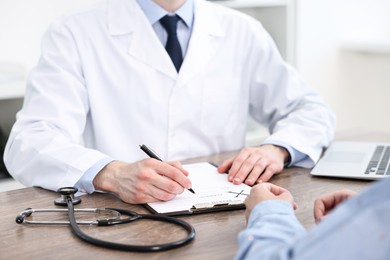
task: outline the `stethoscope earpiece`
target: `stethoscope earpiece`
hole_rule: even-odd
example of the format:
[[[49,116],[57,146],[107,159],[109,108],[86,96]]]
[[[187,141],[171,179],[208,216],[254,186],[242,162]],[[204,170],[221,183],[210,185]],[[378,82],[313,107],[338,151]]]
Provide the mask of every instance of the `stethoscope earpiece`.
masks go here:
[[[57,192],[61,194],[61,197],[54,200],[54,204],[60,206],[67,206],[67,199],[70,198],[72,199],[72,204],[75,205],[79,204],[81,201],[82,200],[78,197],[74,197],[75,193],[77,193],[78,189],[74,187],[63,187],[57,190]]]

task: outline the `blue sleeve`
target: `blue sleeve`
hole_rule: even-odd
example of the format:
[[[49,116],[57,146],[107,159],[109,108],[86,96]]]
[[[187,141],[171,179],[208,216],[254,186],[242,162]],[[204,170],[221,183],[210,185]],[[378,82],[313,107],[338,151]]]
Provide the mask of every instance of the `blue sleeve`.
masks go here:
[[[75,185],[76,188],[82,193],[92,193],[96,191],[94,186],[93,185],[93,180],[98,173],[108,164],[114,160],[110,158],[106,158],[101,160],[94,165],[86,171],[83,175]]]
[[[323,259],[390,259],[390,205],[389,201],[390,195],[390,177],[385,180],[381,181],[367,189],[357,196],[347,200],[338,206],[322,221],[307,232],[298,221],[290,204],[285,201],[271,200],[262,202],[253,209],[246,229],[239,234],[239,249],[235,259],[298,259],[302,260]]]
[[[291,254],[292,247],[294,243],[298,238],[303,236],[307,233],[304,227],[299,222],[295,216],[294,211],[290,203],[282,200],[269,200],[261,203],[255,207],[252,211],[249,219],[247,228],[239,234],[239,249],[235,259],[289,259]]]

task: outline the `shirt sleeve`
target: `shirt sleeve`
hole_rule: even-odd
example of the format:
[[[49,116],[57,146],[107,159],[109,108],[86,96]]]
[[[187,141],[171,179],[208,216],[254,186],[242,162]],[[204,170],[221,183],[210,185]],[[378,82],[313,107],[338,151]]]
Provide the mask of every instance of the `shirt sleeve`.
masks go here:
[[[269,200],[261,203],[253,209],[248,222],[248,227],[239,234],[239,250],[235,259],[288,259],[291,252],[291,245],[300,237],[306,235],[306,230],[299,222],[295,216],[294,211],[290,203],[280,200]]]
[[[389,201],[390,195],[390,177],[370,187],[357,196],[347,200],[338,206],[322,221],[307,232],[297,219],[291,206],[288,202],[279,200],[271,200],[262,202],[253,209],[246,229],[239,234],[239,249],[235,259],[298,259],[303,260],[310,259],[390,259],[390,205]]]
[[[79,192],[84,193],[92,193],[96,191],[94,186],[93,185],[93,180],[98,173],[108,164],[114,160],[110,158],[106,158],[101,160],[94,165],[83,174],[83,175],[75,185]]]

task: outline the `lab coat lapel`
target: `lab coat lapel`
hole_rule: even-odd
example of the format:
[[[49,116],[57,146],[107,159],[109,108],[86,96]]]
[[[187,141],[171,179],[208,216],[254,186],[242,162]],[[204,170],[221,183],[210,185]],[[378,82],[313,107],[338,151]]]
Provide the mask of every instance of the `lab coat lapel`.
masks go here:
[[[177,79],[178,76],[175,68],[169,56],[164,47],[159,40],[152,27],[143,12],[135,1],[113,0],[108,1],[109,6],[108,15],[108,20],[109,30],[112,35],[115,36],[130,34],[130,39],[128,51],[129,55],[149,66],[165,74],[173,79]]]
[[[206,1],[200,0],[202,1],[195,1],[195,9],[196,7],[194,25],[188,48],[186,56],[184,59],[179,75],[178,81],[180,82],[180,85],[184,85],[188,82],[202,70],[203,70],[207,64],[213,57],[217,51],[220,44],[222,44],[225,33],[222,28],[218,19],[211,13],[211,9]]]

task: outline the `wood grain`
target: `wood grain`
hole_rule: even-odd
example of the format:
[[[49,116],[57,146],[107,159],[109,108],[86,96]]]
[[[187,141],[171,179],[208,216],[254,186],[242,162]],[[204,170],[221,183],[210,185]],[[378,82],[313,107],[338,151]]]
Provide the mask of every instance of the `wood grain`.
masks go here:
[[[19,190],[0,192],[0,202],[2,222],[0,226],[0,259],[119,259],[123,258],[134,259],[209,259],[233,259],[237,249],[237,234],[245,228],[246,223],[243,210],[238,210],[205,214],[184,217],[180,217],[193,225],[197,233],[195,241],[179,249],[156,253],[137,253],[117,251],[98,247],[88,244],[78,239],[72,232],[69,226],[20,225],[15,223],[15,218],[19,212],[28,207],[37,208],[54,208],[53,200],[58,197],[57,193],[38,188],[25,188]],[[315,198],[323,194],[346,188],[358,191],[368,186],[372,182],[355,180],[312,177],[307,169],[292,167],[273,177],[271,182],[286,188],[292,192],[298,204],[296,215],[305,227],[311,227],[314,223],[312,213],[312,209]],[[185,234],[181,229],[168,224],[163,224],[145,220],[129,224],[109,227],[83,226],[82,229],[89,234],[101,238],[123,243],[147,244],[152,243],[163,243],[183,237]],[[82,203],[76,207],[87,208],[96,208],[115,207],[133,210],[139,213],[148,213],[142,205],[132,205],[124,203],[112,195],[108,194],[94,194],[82,197]],[[201,161],[209,161],[219,164],[224,160],[236,154],[236,152],[222,154],[187,160],[186,163]],[[390,140],[390,136],[386,135],[383,139]]]

